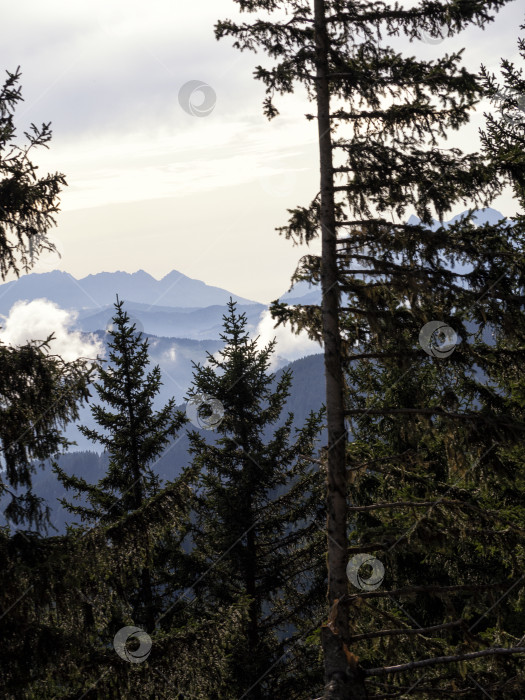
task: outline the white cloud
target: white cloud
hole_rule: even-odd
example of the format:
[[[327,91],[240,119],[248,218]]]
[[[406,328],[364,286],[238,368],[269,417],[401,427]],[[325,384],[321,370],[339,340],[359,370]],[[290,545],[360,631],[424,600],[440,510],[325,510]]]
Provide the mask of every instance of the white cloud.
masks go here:
[[[55,337],[50,344],[49,352],[61,356],[65,361],[69,362],[82,357],[94,358],[104,354],[103,343],[93,336],[82,336],[79,331],[71,329],[78,313],[62,309],[56,304],[46,299],[42,298],[30,302],[24,301],[18,301],[12,307],[8,317],[1,316],[0,341],[9,346],[18,346],[26,344],[29,340],[44,340],[53,332]]]
[[[258,345],[261,349],[266,346],[275,338],[277,342],[270,367],[273,370],[282,365],[284,360],[293,361],[301,358],[305,356],[322,352],[322,347],[316,342],[309,339],[306,332],[302,331],[297,335],[291,332],[288,326],[281,326],[274,328],[275,322],[272,318],[269,310],[265,310],[262,314],[255,336],[259,336]]]
[[[170,362],[175,362],[177,358],[175,347],[172,347],[163,354],[163,359]]]

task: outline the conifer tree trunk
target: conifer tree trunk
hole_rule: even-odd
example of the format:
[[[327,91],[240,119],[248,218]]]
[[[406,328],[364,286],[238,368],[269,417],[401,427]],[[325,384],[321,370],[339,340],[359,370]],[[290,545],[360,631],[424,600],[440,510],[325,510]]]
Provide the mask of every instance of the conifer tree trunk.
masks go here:
[[[252,600],[249,610],[248,629],[248,651],[250,655],[250,663],[253,658],[253,655],[258,653],[259,641],[259,608],[257,596],[256,581],[257,564],[256,557],[256,545],[254,528],[252,527],[247,534],[247,547],[248,563],[247,570],[246,591]],[[251,691],[250,696],[253,700],[262,700],[261,687],[258,683]],[[252,510],[250,503],[250,511]]]
[[[128,410],[129,422],[131,429],[130,435],[131,443],[131,467],[133,482],[134,509],[138,510],[144,503],[144,495],[141,480],[141,466],[139,458],[139,451],[136,437],[137,433],[135,413],[133,409],[133,399],[131,389],[131,372],[130,359],[127,346],[123,358],[126,376],[125,389]],[[135,615],[141,615],[141,622],[149,633],[155,628],[155,618],[153,610],[152,578],[150,569],[147,565],[141,569],[138,597],[138,604],[135,611]],[[146,554],[148,561],[150,554],[149,541],[146,543]]]
[[[320,213],[320,224],[322,232],[321,282],[322,288],[322,324],[323,330],[328,440],[327,506],[328,588],[327,594],[332,624],[323,626],[322,632],[325,672],[325,699],[358,700],[367,696],[363,685],[352,673],[345,654],[345,647],[348,640],[348,607],[336,604],[347,592],[348,583],[346,575],[347,555],[347,495],[345,457],[346,445],[346,435],[344,407],[344,390],[339,322],[339,298],[336,250],[336,232],[331,132],[330,127],[330,104],[328,51],[329,43],[327,32],[324,0],[315,0],[316,72],[317,109],[319,141],[321,198]]]
[[[248,613],[247,640],[248,656],[250,664],[259,650],[259,605],[257,587],[257,576],[258,566],[257,562],[255,521],[254,502],[250,493],[246,504],[247,522],[247,535],[245,583],[246,587],[246,592],[251,599]],[[241,438],[240,445],[245,456],[251,454],[246,428],[249,418],[241,408],[240,434]],[[258,682],[249,694],[250,700],[262,700],[261,686]],[[253,467],[248,457],[244,464],[245,473],[250,473]],[[256,678],[254,682],[260,680]]]

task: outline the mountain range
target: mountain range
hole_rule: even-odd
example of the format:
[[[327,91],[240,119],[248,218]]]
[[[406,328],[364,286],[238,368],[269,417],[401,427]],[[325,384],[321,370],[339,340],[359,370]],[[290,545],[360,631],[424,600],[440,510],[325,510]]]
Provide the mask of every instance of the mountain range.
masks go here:
[[[174,270],[158,281],[142,269],[134,273],[122,272],[102,272],[77,279],[67,272],[55,270],[51,272],[25,275],[17,280],[0,285],[0,327],[3,325],[1,316],[7,317],[16,302],[46,299],[63,309],[74,312],[74,324],[70,330],[77,331],[86,339],[96,339],[104,346],[107,358],[108,328],[115,312],[114,305],[117,294],[124,302],[124,308],[140,331],[148,338],[151,364],[160,366],[163,383],[157,404],[162,405],[173,395],[180,404],[192,380],[193,362],[205,364],[209,353],[214,354],[223,346],[220,338],[227,301],[231,298],[237,302],[237,311],[245,313],[247,318],[247,331],[253,336],[257,334],[267,306],[218,287],[210,286]],[[321,289],[300,281],[281,296],[280,301],[296,304],[319,304],[321,299]],[[319,346],[306,343],[288,357],[277,345],[274,368],[278,368],[299,357],[319,353]],[[474,214],[477,224],[494,223],[504,218],[501,212],[488,208]],[[65,432],[68,438],[77,442],[77,450],[93,449],[91,445],[72,424]],[[80,409],[79,423],[93,427],[89,406]],[[463,212],[444,224],[449,225],[466,214]],[[419,223],[418,217],[411,217],[407,223]],[[435,221],[431,229],[441,224]]]
[[[44,298],[56,304],[62,309],[73,310],[77,313],[77,327],[86,333],[105,329],[111,319],[116,295],[126,302],[126,308],[140,323],[145,332],[159,336],[196,339],[218,338],[225,306],[230,298],[237,302],[239,310],[246,312],[250,326],[255,327],[260,316],[266,305],[240,296],[221,288],[209,285],[173,270],[158,281],[144,270],[131,273],[121,271],[95,273],[79,279],[67,272],[56,270],[46,273],[32,273],[0,285],[0,316],[7,316],[14,303],[21,300],[30,301]],[[301,304],[318,304],[322,295],[319,287],[313,287],[306,282],[299,282],[280,296],[280,301]],[[473,218],[478,225],[486,223],[494,224],[505,216],[490,207],[476,212]],[[443,224],[450,225],[467,213],[462,212]],[[421,220],[411,215],[407,223],[414,224]],[[435,220],[430,228],[434,230],[441,224]]]
[[[7,317],[16,302],[46,299],[64,309],[74,312],[75,329],[84,337],[98,340],[106,350],[110,336],[107,330],[113,316],[116,295],[125,302],[124,308],[148,341],[151,365],[160,365],[163,384],[155,402],[156,410],[174,396],[179,407],[184,408],[184,396],[191,383],[194,362],[204,364],[209,354],[215,354],[223,345],[220,336],[223,326],[222,319],[229,298],[237,302],[237,311],[247,314],[247,330],[253,337],[268,306],[190,278],[174,270],[159,281],[141,269],[134,273],[120,272],[94,274],[77,280],[68,272],[55,271],[39,274],[30,274],[0,286],[0,316]],[[310,348],[303,353],[308,356],[291,363],[283,356],[278,357],[276,382],[285,365],[293,371],[292,391],[285,409],[295,413],[295,427],[301,426],[310,410],[318,410],[324,401],[324,372],[322,355]],[[67,427],[66,438],[77,441],[77,446],[58,459],[67,472],[81,475],[90,482],[96,482],[105,471],[107,457],[78,431],[78,424],[96,428],[89,407],[98,401],[94,390],[90,403],[81,408],[78,423]],[[55,524],[62,533],[68,518],[55,499],[65,495],[61,486],[52,473],[48,460],[43,471],[38,469],[34,480],[35,492],[47,499],[53,510]],[[172,479],[187,462],[187,439],[184,433],[158,463],[156,468],[162,479]],[[301,281],[281,296],[280,301],[296,304],[319,304],[321,299],[321,289]],[[476,213],[476,224],[495,223],[505,217],[491,208]],[[464,216],[465,212],[444,223],[449,225]],[[411,217],[407,223],[420,223],[416,217]],[[326,442],[326,434],[322,433],[322,444]],[[435,221],[432,230],[441,224]]]
[[[122,299],[150,306],[196,308],[226,304],[231,295],[238,304],[253,304],[257,303],[217,287],[210,286],[199,280],[190,278],[174,269],[159,281],[143,270],[131,273],[121,271],[92,274],[78,280],[67,272],[55,270],[48,273],[31,273],[23,276],[16,280],[0,285],[0,313],[4,314],[16,300],[22,299],[31,300],[39,298],[45,298],[66,309],[87,309],[107,306],[114,304],[116,292]]]

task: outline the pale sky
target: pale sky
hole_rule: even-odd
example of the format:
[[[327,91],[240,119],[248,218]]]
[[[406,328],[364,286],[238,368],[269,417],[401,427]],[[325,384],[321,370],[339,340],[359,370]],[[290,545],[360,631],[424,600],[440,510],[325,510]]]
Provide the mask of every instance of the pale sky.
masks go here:
[[[171,0],[94,0],[30,2],[23,0],[3,8],[0,53],[0,70],[21,68],[23,101],[16,112],[20,135],[32,123],[52,122],[53,138],[49,152],[42,149],[33,157],[42,172],[65,172],[69,187],[63,192],[61,211],[52,236],[63,258],[44,261],[34,271],[62,269],[78,278],[101,271],[144,269],[158,280],[173,269],[265,304],[285,291],[300,255],[319,250],[295,247],[276,233],[274,228],[287,222],[286,208],[308,204],[318,191],[318,168],[315,121],[308,122],[303,114],[314,111],[300,86],[294,96],[276,100],[282,115],[269,123],[262,114],[263,85],[251,77],[255,64],[269,64],[265,56],[238,52],[228,39],[215,41],[214,22],[238,16],[233,0],[201,0],[197,3],[175,3]],[[508,3],[484,31],[473,27],[454,38],[434,44],[387,37],[382,42],[427,60],[464,48],[464,66],[478,72],[481,62],[498,75],[502,56],[522,66],[517,47],[517,36],[525,36],[522,0]],[[179,90],[191,80],[209,85],[206,117],[189,114],[179,105]],[[495,109],[486,101],[474,115],[468,127],[451,135],[446,147],[458,146],[466,152],[479,149],[478,128],[484,126],[483,112]],[[518,211],[510,191],[491,204],[509,217]],[[193,92],[193,106],[198,109],[204,94]]]

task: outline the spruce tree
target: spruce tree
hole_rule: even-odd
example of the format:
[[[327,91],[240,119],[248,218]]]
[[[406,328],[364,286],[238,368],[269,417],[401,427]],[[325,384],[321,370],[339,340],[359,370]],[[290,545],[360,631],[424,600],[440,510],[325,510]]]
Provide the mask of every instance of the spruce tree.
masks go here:
[[[463,697],[476,698],[482,694],[519,699],[523,694],[525,677],[522,671],[523,637],[523,505],[524,469],[520,455],[525,425],[518,378],[525,354],[523,319],[524,219],[519,215],[496,226],[472,226],[466,219],[449,228],[426,232],[438,255],[426,255],[426,266],[419,272],[415,264],[397,288],[392,276],[382,276],[386,286],[377,293],[377,278],[365,274],[379,271],[379,246],[365,248],[367,268],[358,282],[352,279],[347,328],[357,327],[355,313],[361,305],[377,323],[363,333],[350,358],[348,413],[352,419],[354,440],[348,450],[354,522],[351,553],[377,552],[386,569],[389,590],[352,595],[349,600],[369,604],[353,618],[353,642],[358,655],[377,668],[366,670],[379,693],[418,692],[429,698],[438,693],[461,693]],[[503,118],[498,125],[489,117],[493,135],[506,135],[498,158],[497,140],[486,139],[487,171],[498,174],[494,191],[499,191],[509,173],[518,197],[523,176],[523,122]],[[457,338],[447,350],[437,331],[416,343],[417,329],[411,323],[420,313],[423,320],[446,318]],[[363,301],[373,292],[376,302],[390,296],[390,306],[381,308],[388,333]],[[341,253],[341,265],[350,267],[354,253],[349,239]],[[374,630],[374,620],[380,616],[394,624]],[[415,280],[417,274],[430,278],[427,289]],[[403,256],[395,257],[397,275],[403,272]],[[422,344],[430,352],[414,363]],[[405,284],[406,296],[395,292]]]
[[[82,434],[103,446],[109,457],[108,471],[96,485],[87,484],[82,477],[67,474],[57,465],[53,468],[66,488],[75,490],[77,495],[85,494],[89,505],[72,504],[62,499],[62,503],[70,512],[80,515],[82,522],[105,524],[116,522],[121,516],[137,511],[143,507],[147,500],[158,494],[160,489],[159,477],[151,467],[187,419],[182,412],[176,410],[174,397],[159,411],[154,411],[153,402],[161,384],[160,368],[156,365],[149,373],[148,339],[142,340],[141,333],[136,332],[135,324],[129,324],[129,318],[117,296],[116,311],[109,333],[109,366],[100,370],[100,382],[93,384],[104,405],[92,405],[91,413],[103,432],[80,425]],[[138,595],[134,605],[134,618],[149,632],[155,627],[155,615],[160,611],[154,597],[151,569],[152,560],[151,543],[145,542],[145,556],[147,564],[141,571]]]
[[[26,144],[22,146],[15,143],[16,131],[14,121],[14,114],[17,103],[23,100],[19,83],[21,74],[19,66],[14,73],[6,71],[7,77],[0,91],[0,274],[3,280],[11,272],[20,275],[20,263],[27,274],[43,250],[57,250],[47,237],[48,230],[57,223],[54,216],[59,210],[59,195],[66,182],[64,174],[58,172],[41,177],[36,176],[37,167],[28,155],[37,147],[47,147],[52,135],[49,123],[44,123],[41,127],[31,124],[30,130],[24,133]]]
[[[10,493],[11,499],[4,513],[7,520],[17,525],[27,524],[45,529],[49,523],[49,512],[45,504],[32,490],[32,477],[38,464],[69,444],[61,433],[69,422],[78,418],[78,406],[89,398],[89,386],[95,368],[86,358],[67,363],[49,352],[53,334],[45,339],[35,339],[21,347],[13,348],[0,344],[0,453],[1,457],[0,494]],[[56,223],[54,216],[59,210],[59,193],[66,182],[63,174],[59,173],[38,177],[32,158],[34,148],[47,147],[51,137],[50,123],[38,127],[32,124],[29,132],[25,132],[26,144],[22,146],[15,142],[14,114],[17,105],[22,99],[21,88],[18,84],[21,74],[19,68],[13,73],[7,71],[7,78],[0,90],[0,276],[4,281],[9,273],[20,274],[19,262],[28,273],[43,250],[54,250],[47,237],[48,230]]]
[[[222,404],[225,415],[212,432],[189,432],[194,465],[201,469],[192,539],[202,578],[195,587],[200,609],[205,611],[232,605],[241,600],[248,600],[248,615],[237,646],[231,649],[230,682],[227,696],[258,699],[281,697],[300,699],[323,684],[316,643],[309,639],[321,620],[325,584],[322,528],[324,507],[322,501],[323,475],[310,464],[323,419],[323,410],[311,414],[305,425],[292,434],[293,414],[281,416],[293,382],[291,371],[285,370],[277,383],[269,368],[276,341],[260,350],[246,331],[247,315],[236,313],[236,303],[230,300],[221,338],[226,344],[217,356],[209,355],[207,366],[196,365],[190,399],[199,402],[206,398],[200,409],[202,415],[210,411],[210,397]]]
[[[459,67],[460,53],[427,62],[404,56],[379,43],[383,31],[395,35],[401,31],[411,40],[421,38],[423,32],[451,36],[472,23],[484,26],[504,3],[424,3],[409,9],[377,3],[346,3],[315,0],[313,15],[309,3],[262,2],[238,3],[243,10],[287,10],[287,18],[272,21],[262,18],[251,24],[218,23],[217,36],[234,36],[238,48],[255,50],[261,46],[277,63],[269,69],[258,67],[255,75],[267,85],[266,115],[275,117],[274,94],[294,91],[296,80],[305,84],[316,103],[318,124],[321,178],[319,195],[310,206],[291,209],[290,223],[281,230],[296,242],[308,242],[318,235],[322,241],[322,256],[305,256],[293,279],[320,282],[323,294],[321,308],[273,306],[274,317],[308,330],[312,338],[324,341],[327,384],[328,456],[328,548],[330,623],[322,628],[325,662],[326,698],[365,698],[363,679],[368,661],[357,667],[348,622],[349,607],[357,598],[347,596],[346,434],[344,416],[369,415],[376,398],[386,419],[397,411],[406,427],[410,413],[429,416],[428,392],[404,393],[408,405],[386,404],[385,385],[377,380],[367,403],[362,400],[371,385],[362,382],[350,396],[344,387],[344,372],[349,363],[390,361],[400,364],[425,355],[414,342],[423,326],[435,318],[451,325],[462,341],[470,337],[466,323],[486,324],[487,309],[496,323],[502,321],[496,310],[499,298],[510,290],[501,283],[501,264],[507,262],[510,250],[504,226],[476,229],[468,219],[448,230],[428,231],[432,208],[440,218],[457,203],[468,199],[477,206],[486,206],[499,187],[494,171],[482,156],[438,148],[440,136],[467,123],[470,111],[482,92],[478,77]],[[455,353],[454,362],[463,361],[460,375],[474,371],[476,349]],[[414,208],[421,222],[416,226],[402,222],[409,206]],[[474,263],[474,272],[465,278],[453,266],[463,262]],[[511,293],[506,320],[507,324],[518,309],[516,295]],[[359,352],[352,352],[359,341]]]

